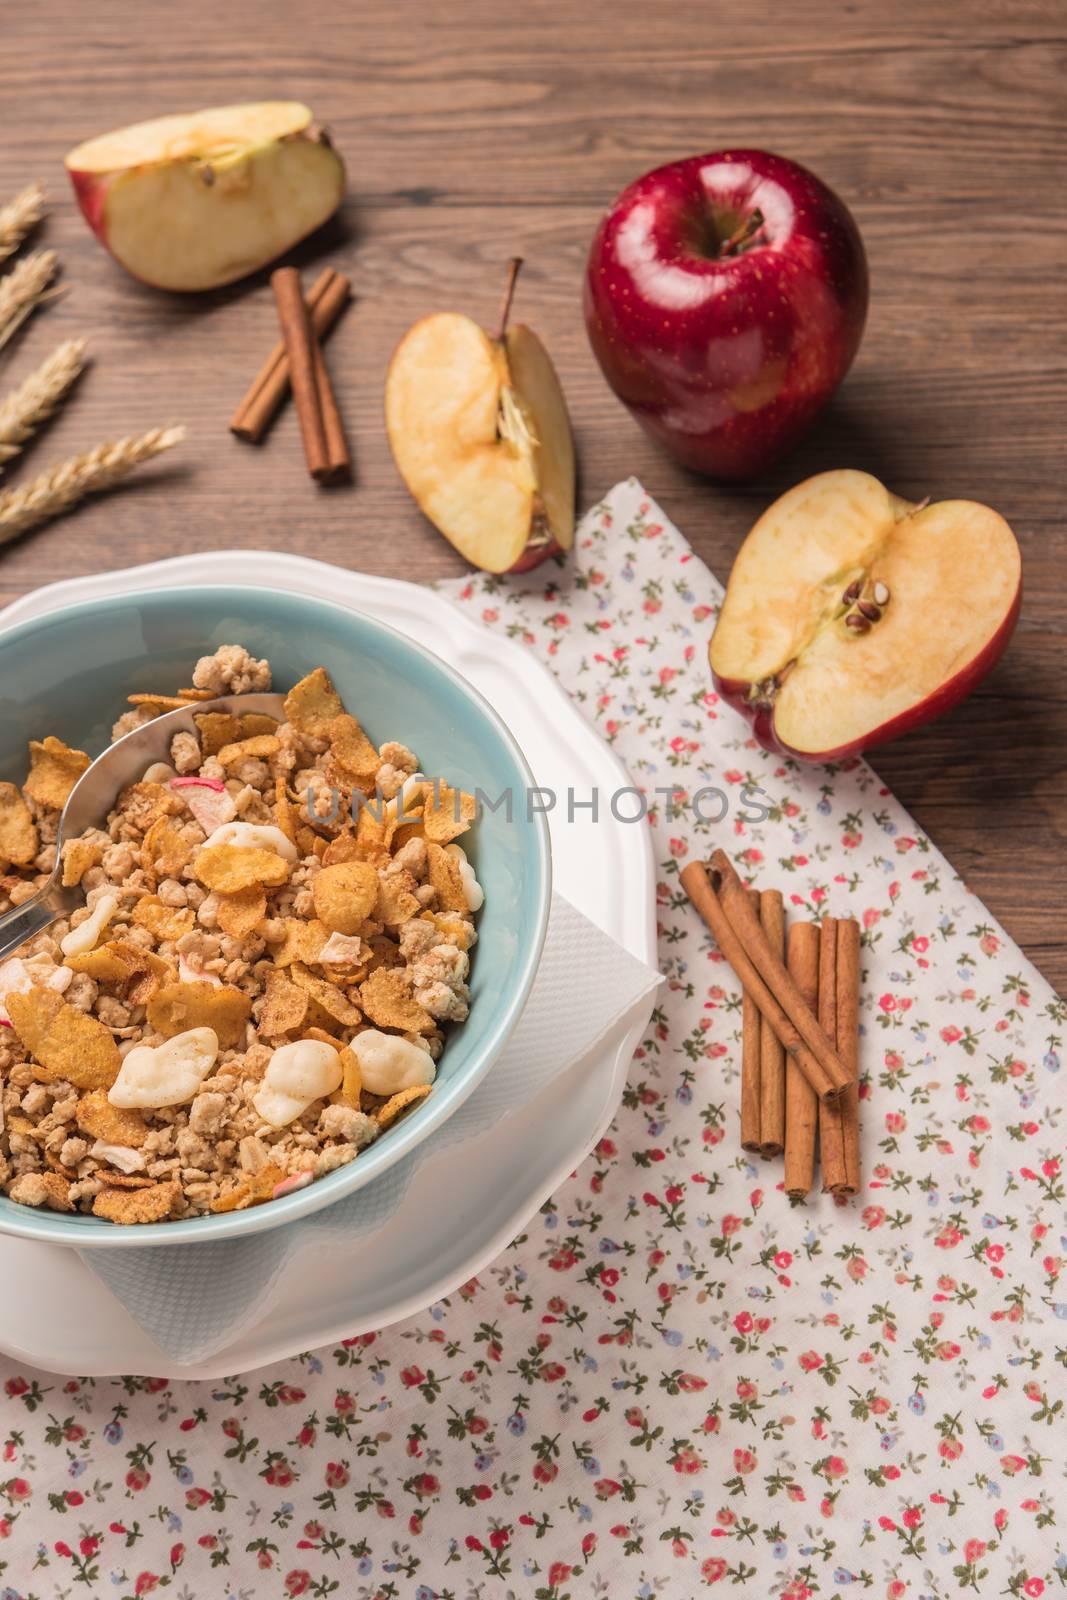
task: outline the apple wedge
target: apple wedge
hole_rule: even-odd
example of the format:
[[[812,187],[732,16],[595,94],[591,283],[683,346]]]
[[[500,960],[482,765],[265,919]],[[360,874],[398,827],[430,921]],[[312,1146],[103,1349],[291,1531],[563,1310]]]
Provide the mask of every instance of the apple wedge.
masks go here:
[[[567,407],[555,369],[541,341],[525,325],[506,326],[517,267],[514,263],[499,332],[493,337],[470,318],[460,313],[436,313],[414,324],[397,347],[388,372],[385,399],[387,433],[397,467],[424,514],[470,563],[492,573],[522,572],[573,545],[576,458]]]
[[[344,165],[306,106],[295,102],[262,102],[162,117],[94,138],[70,151],[65,161],[80,208],[92,231],[121,265],[145,283],[172,291],[202,291],[230,283],[266,265],[322,224],[339,207],[344,191]]]
[[[824,763],[868,750],[936,718],[962,701],[1000,658],[1015,627],[1021,600],[1021,557],[1012,529],[994,510],[970,501],[911,504],[893,495],[877,479],[858,471],[834,471],[815,476],[782,495],[755,524],[737,555],[708,655],[718,691],[750,720],[761,744],[805,761]]]

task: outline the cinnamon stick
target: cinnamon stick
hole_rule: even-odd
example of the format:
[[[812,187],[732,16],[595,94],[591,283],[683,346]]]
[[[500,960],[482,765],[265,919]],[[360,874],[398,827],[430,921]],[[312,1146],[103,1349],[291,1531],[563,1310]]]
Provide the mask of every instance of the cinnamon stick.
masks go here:
[[[819,930],[818,1020],[828,1036],[836,1042],[837,1034],[837,946],[838,922],[826,917]],[[830,1192],[845,1181],[841,1096],[835,1105],[820,1108],[819,1123],[820,1155],[823,1191]]]
[[[785,1166],[784,1187],[789,1197],[802,1198],[810,1192],[814,1179],[816,1131],[822,1106],[791,1058],[786,1065]],[[820,935],[815,923],[803,922],[790,926],[788,942],[788,969],[807,1003],[814,1007],[821,996],[820,953]]]
[[[854,919],[837,922],[831,935],[826,936],[833,946],[834,984],[834,1022],[838,1052],[853,1073],[853,1081],[842,1094],[836,1107],[820,1107],[820,1147],[824,1192],[847,1196],[859,1192],[861,1180],[859,1134],[858,1057],[858,1024],[860,929]],[[820,992],[820,1021],[823,1015]]]
[[[761,1093],[760,1138],[762,1155],[769,1158],[780,1154],[784,1148],[786,1129],[786,1093],[785,1052],[772,1027],[766,1019],[761,1019],[760,1042],[760,1079]],[[764,890],[758,895],[760,923],[772,951],[781,962],[785,960],[785,924],[783,900],[780,891]]]
[[[811,1009],[803,999],[781,960],[771,950],[759,922],[747,901],[741,880],[723,851],[718,849],[711,858],[711,882],[718,894],[721,906],[732,927],[748,961],[774,995],[791,1026],[793,1036],[798,1036],[806,1048],[807,1057],[819,1063],[819,1081],[814,1080],[804,1065],[804,1059],[791,1049],[789,1039],[781,1039],[787,1051],[796,1057],[821,1098],[836,1095],[850,1083],[850,1075]]]
[[[263,437],[289,392],[290,386],[289,364],[284,340],[278,340],[244,396],[229,425],[234,435],[257,444]],[[350,280],[327,267],[316,281],[306,299],[313,331],[321,341],[329,334],[351,294]]]
[[[758,1007],[746,988],[742,996],[742,1063],[740,1109],[741,1127],[741,1147],[745,1152],[758,1153],[761,1148],[761,1134],[760,1035],[761,1019]],[[749,894],[758,902],[758,893],[752,889]]]
[[[327,469],[322,478],[337,481],[351,476],[351,460],[343,423],[321,346],[312,328],[311,337],[315,376],[327,452]]]
[[[311,330],[301,287],[299,272],[293,266],[276,269],[271,278],[282,335],[286,346],[293,397],[296,406],[308,469],[313,477],[320,478],[329,474],[328,456],[316,376]]]
[[[789,986],[792,1015],[784,1009],[777,996],[783,994],[781,986],[776,984],[774,994],[764,981],[746,950],[746,943],[751,947],[751,929],[743,943],[720,901],[703,863],[692,862],[679,874],[682,887],[714,936],[722,954],[765,1018],[770,1022],[788,1055],[793,1058],[820,1099],[834,1096],[838,1091],[826,1067],[802,1038],[794,1019],[796,1015],[807,1010],[806,1004],[782,967],[782,974]],[[751,921],[761,941],[763,936],[754,913],[748,908]]]

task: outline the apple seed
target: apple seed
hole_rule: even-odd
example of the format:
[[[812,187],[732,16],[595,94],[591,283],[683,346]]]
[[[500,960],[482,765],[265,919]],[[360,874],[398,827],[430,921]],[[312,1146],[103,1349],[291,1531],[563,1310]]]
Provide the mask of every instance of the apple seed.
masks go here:
[[[846,589],[842,597],[842,602],[846,607],[851,605],[859,598],[862,591],[862,579],[855,579]]]
[[[848,614],[845,618],[845,625],[852,631],[858,634],[864,634],[870,631],[871,622],[857,611]]]
[[[884,607],[888,602],[890,598],[890,591],[883,581],[876,581],[873,587],[873,596],[874,600],[879,606]]]
[[[881,612],[880,607],[868,600],[862,599],[857,602],[857,609],[862,616],[871,622],[875,622],[879,620],[881,616]]]

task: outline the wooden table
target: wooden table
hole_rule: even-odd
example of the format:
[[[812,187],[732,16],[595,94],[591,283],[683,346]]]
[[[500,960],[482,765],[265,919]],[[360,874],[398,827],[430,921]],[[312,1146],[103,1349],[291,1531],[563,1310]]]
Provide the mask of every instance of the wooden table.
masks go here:
[[[636,473],[722,578],[740,538],[770,497],[810,472],[841,465],[871,470],[908,498],[959,496],[986,500],[1009,518],[1023,545],[1028,592],[1010,654],[967,706],[878,755],[877,769],[1053,982],[1067,980],[1067,941],[1055,915],[1067,897],[1067,699],[1061,667],[1067,590],[1063,427],[1067,346],[1062,88],[1064,12],[1051,0],[1000,0],[995,4],[749,0],[613,0],[609,3],[385,0],[163,5],[40,0],[4,12],[0,197],[40,177],[54,202],[41,239],[60,250],[68,289],[2,356],[1,393],[64,337],[88,332],[95,361],[77,396],[11,481],[72,451],[162,421],[188,423],[188,444],[124,489],[0,553],[0,602],[60,577],[221,546],[274,547],[419,581],[460,571],[459,560],[418,514],[392,465],[382,425],[382,382],[393,345],[417,315],[454,306],[488,321],[496,310],[507,257],[526,256],[517,314],[541,331],[560,369],[578,435],[583,507],[619,478]],[[866,238],[874,292],[865,342],[845,388],[807,443],[767,478],[742,488],[719,489],[673,466],[640,432],[607,389],[586,344],[579,302],[584,255],[598,214],[619,188],[653,164],[730,143],[768,146],[808,163],[848,199]],[[306,477],[291,409],[259,451],[233,441],[225,423],[277,327],[265,277],[193,301],[164,296],[133,283],[94,243],[72,203],[60,162],[67,147],[97,132],[160,112],[272,95],[308,100],[349,162],[349,193],[342,215],[298,255],[305,267],[327,259],[352,275],[358,299],[330,344],[330,360],[356,449],[359,483],[350,490],[320,491]]]

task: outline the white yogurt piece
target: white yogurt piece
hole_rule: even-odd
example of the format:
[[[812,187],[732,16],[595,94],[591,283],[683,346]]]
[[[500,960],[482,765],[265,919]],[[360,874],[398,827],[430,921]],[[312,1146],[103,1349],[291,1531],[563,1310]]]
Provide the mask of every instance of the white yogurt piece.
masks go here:
[[[117,911],[120,902],[118,894],[107,893],[101,895],[89,916],[62,939],[60,947],[64,956],[81,955],[94,949],[101,935]]]
[[[160,1108],[188,1103],[194,1098],[202,1082],[214,1066],[219,1050],[219,1041],[213,1028],[199,1027],[180,1033],[156,1047],[142,1045],[134,1047],[124,1055],[118,1076],[108,1092],[108,1100],[119,1108]]]
[[[326,1097],[341,1085],[343,1072],[339,1051],[322,1041],[300,1040],[280,1047],[274,1051],[260,1087],[252,1101],[253,1106],[264,1121],[277,1128],[286,1126],[302,1114],[315,1100]]]
[[[350,1046],[359,1064],[363,1087],[376,1096],[390,1096],[404,1089],[433,1083],[436,1075],[436,1065],[427,1050],[399,1036],[368,1029],[357,1035]]]

